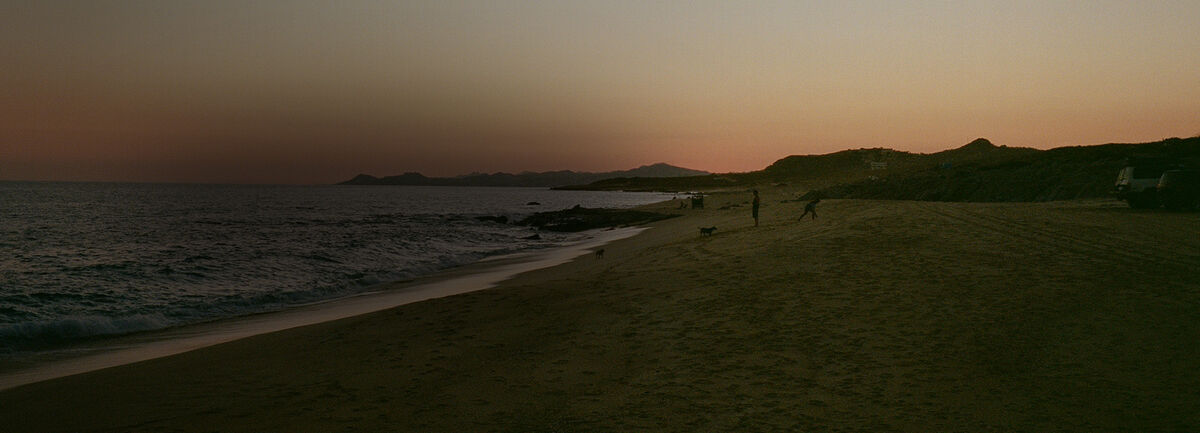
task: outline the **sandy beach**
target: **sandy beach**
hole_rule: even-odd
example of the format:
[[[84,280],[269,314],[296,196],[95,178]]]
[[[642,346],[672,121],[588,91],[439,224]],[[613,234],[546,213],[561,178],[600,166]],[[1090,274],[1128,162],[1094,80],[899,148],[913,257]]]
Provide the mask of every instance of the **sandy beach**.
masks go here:
[[[1030,203],[946,203],[899,201],[826,200],[816,220],[796,221],[804,206],[788,191],[764,191],[761,226],[752,227],[748,192],[710,195],[706,209],[676,210],[672,202],[652,206],[686,216],[653,223],[650,230],[605,246],[604,258],[588,255],[562,265],[522,274],[491,289],[429,300],[379,312],[243,339],[186,353],[0,391],[0,430],[17,432],[508,431],[903,431],[1200,431],[1200,214],[1133,210],[1113,200]],[[700,236],[697,227],[718,226],[713,236]]]

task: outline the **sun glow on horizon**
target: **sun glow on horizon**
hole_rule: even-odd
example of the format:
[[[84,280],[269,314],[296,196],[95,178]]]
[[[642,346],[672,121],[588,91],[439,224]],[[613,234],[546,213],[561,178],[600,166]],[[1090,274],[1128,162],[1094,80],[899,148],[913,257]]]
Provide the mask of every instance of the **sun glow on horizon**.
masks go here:
[[[387,175],[413,171],[435,176],[488,172],[621,170],[658,162],[713,172],[756,171],[785,156],[876,146],[925,153],[954,148],[982,136],[999,145],[1045,148],[1118,142],[1145,142],[1200,133],[1200,38],[1185,30],[1200,20],[1200,3],[926,2],[700,2],[348,2],[335,8],[318,1],[281,5],[234,2],[158,3],[128,0],[93,5],[53,1],[5,5],[0,12],[0,86],[0,179],[311,183],[337,182],[360,172]]]

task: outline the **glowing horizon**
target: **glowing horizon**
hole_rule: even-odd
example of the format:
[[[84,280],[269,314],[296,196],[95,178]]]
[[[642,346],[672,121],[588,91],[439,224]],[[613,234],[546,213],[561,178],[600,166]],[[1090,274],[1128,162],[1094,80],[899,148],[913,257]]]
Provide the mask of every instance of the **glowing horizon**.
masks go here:
[[[128,0],[99,4],[47,1],[0,5],[0,87],[0,180],[66,180],[264,183],[333,183],[363,173],[384,176],[416,171],[426,175],[563,170],[602,172],[661,162],[712,172],[752,172],[786,156],[877,146],[925,154],[957,147],[981,137],[1000,145],[1045,148],[1118,142],[1145,142],[1200,135],[1200,37],[1187,30],[1200,19],[1200,4],[1193,2],[976,2],[897,4],[881,1],[822,3],[792,2],[421,2],[290,2],[286,6],[225,1],[166,3]]]

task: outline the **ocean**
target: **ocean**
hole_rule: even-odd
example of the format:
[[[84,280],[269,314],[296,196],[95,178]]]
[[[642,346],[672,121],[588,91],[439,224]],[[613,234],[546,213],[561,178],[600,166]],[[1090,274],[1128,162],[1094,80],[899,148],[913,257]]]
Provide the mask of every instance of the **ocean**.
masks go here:
[[[412,279],[492,257],[559,247],[585,240],[590,234],[539,233],[532,228],[477,218],[503,216],[513,221],[538,211],[562,210],[573,206],[623,208],[671,199],[670,194],[571,191],[525,188],[362,186],[294,186],[0,182],[0,358],[61,349],[83,341],[282,310],[363,293],[382,283]]]

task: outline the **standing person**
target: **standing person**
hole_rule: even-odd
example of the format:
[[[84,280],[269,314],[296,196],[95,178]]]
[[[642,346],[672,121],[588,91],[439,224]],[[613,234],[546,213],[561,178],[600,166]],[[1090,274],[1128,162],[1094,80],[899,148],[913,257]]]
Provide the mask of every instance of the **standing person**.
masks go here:
[[[753,194],[752,209],[752,216],[754,220],[754,225],[756,228],[759,224],[759,215],[760,199],[757,190],[752,190]]]
[[[812,219],[816,220],[817,214],[815,211],[817,204],[820,202],[820,198],[816,198],[805,205],[805,209],[804,213],[800,216],[799,220],[803,220],[804,216],[808,215],[810,212],[812,215]]]

